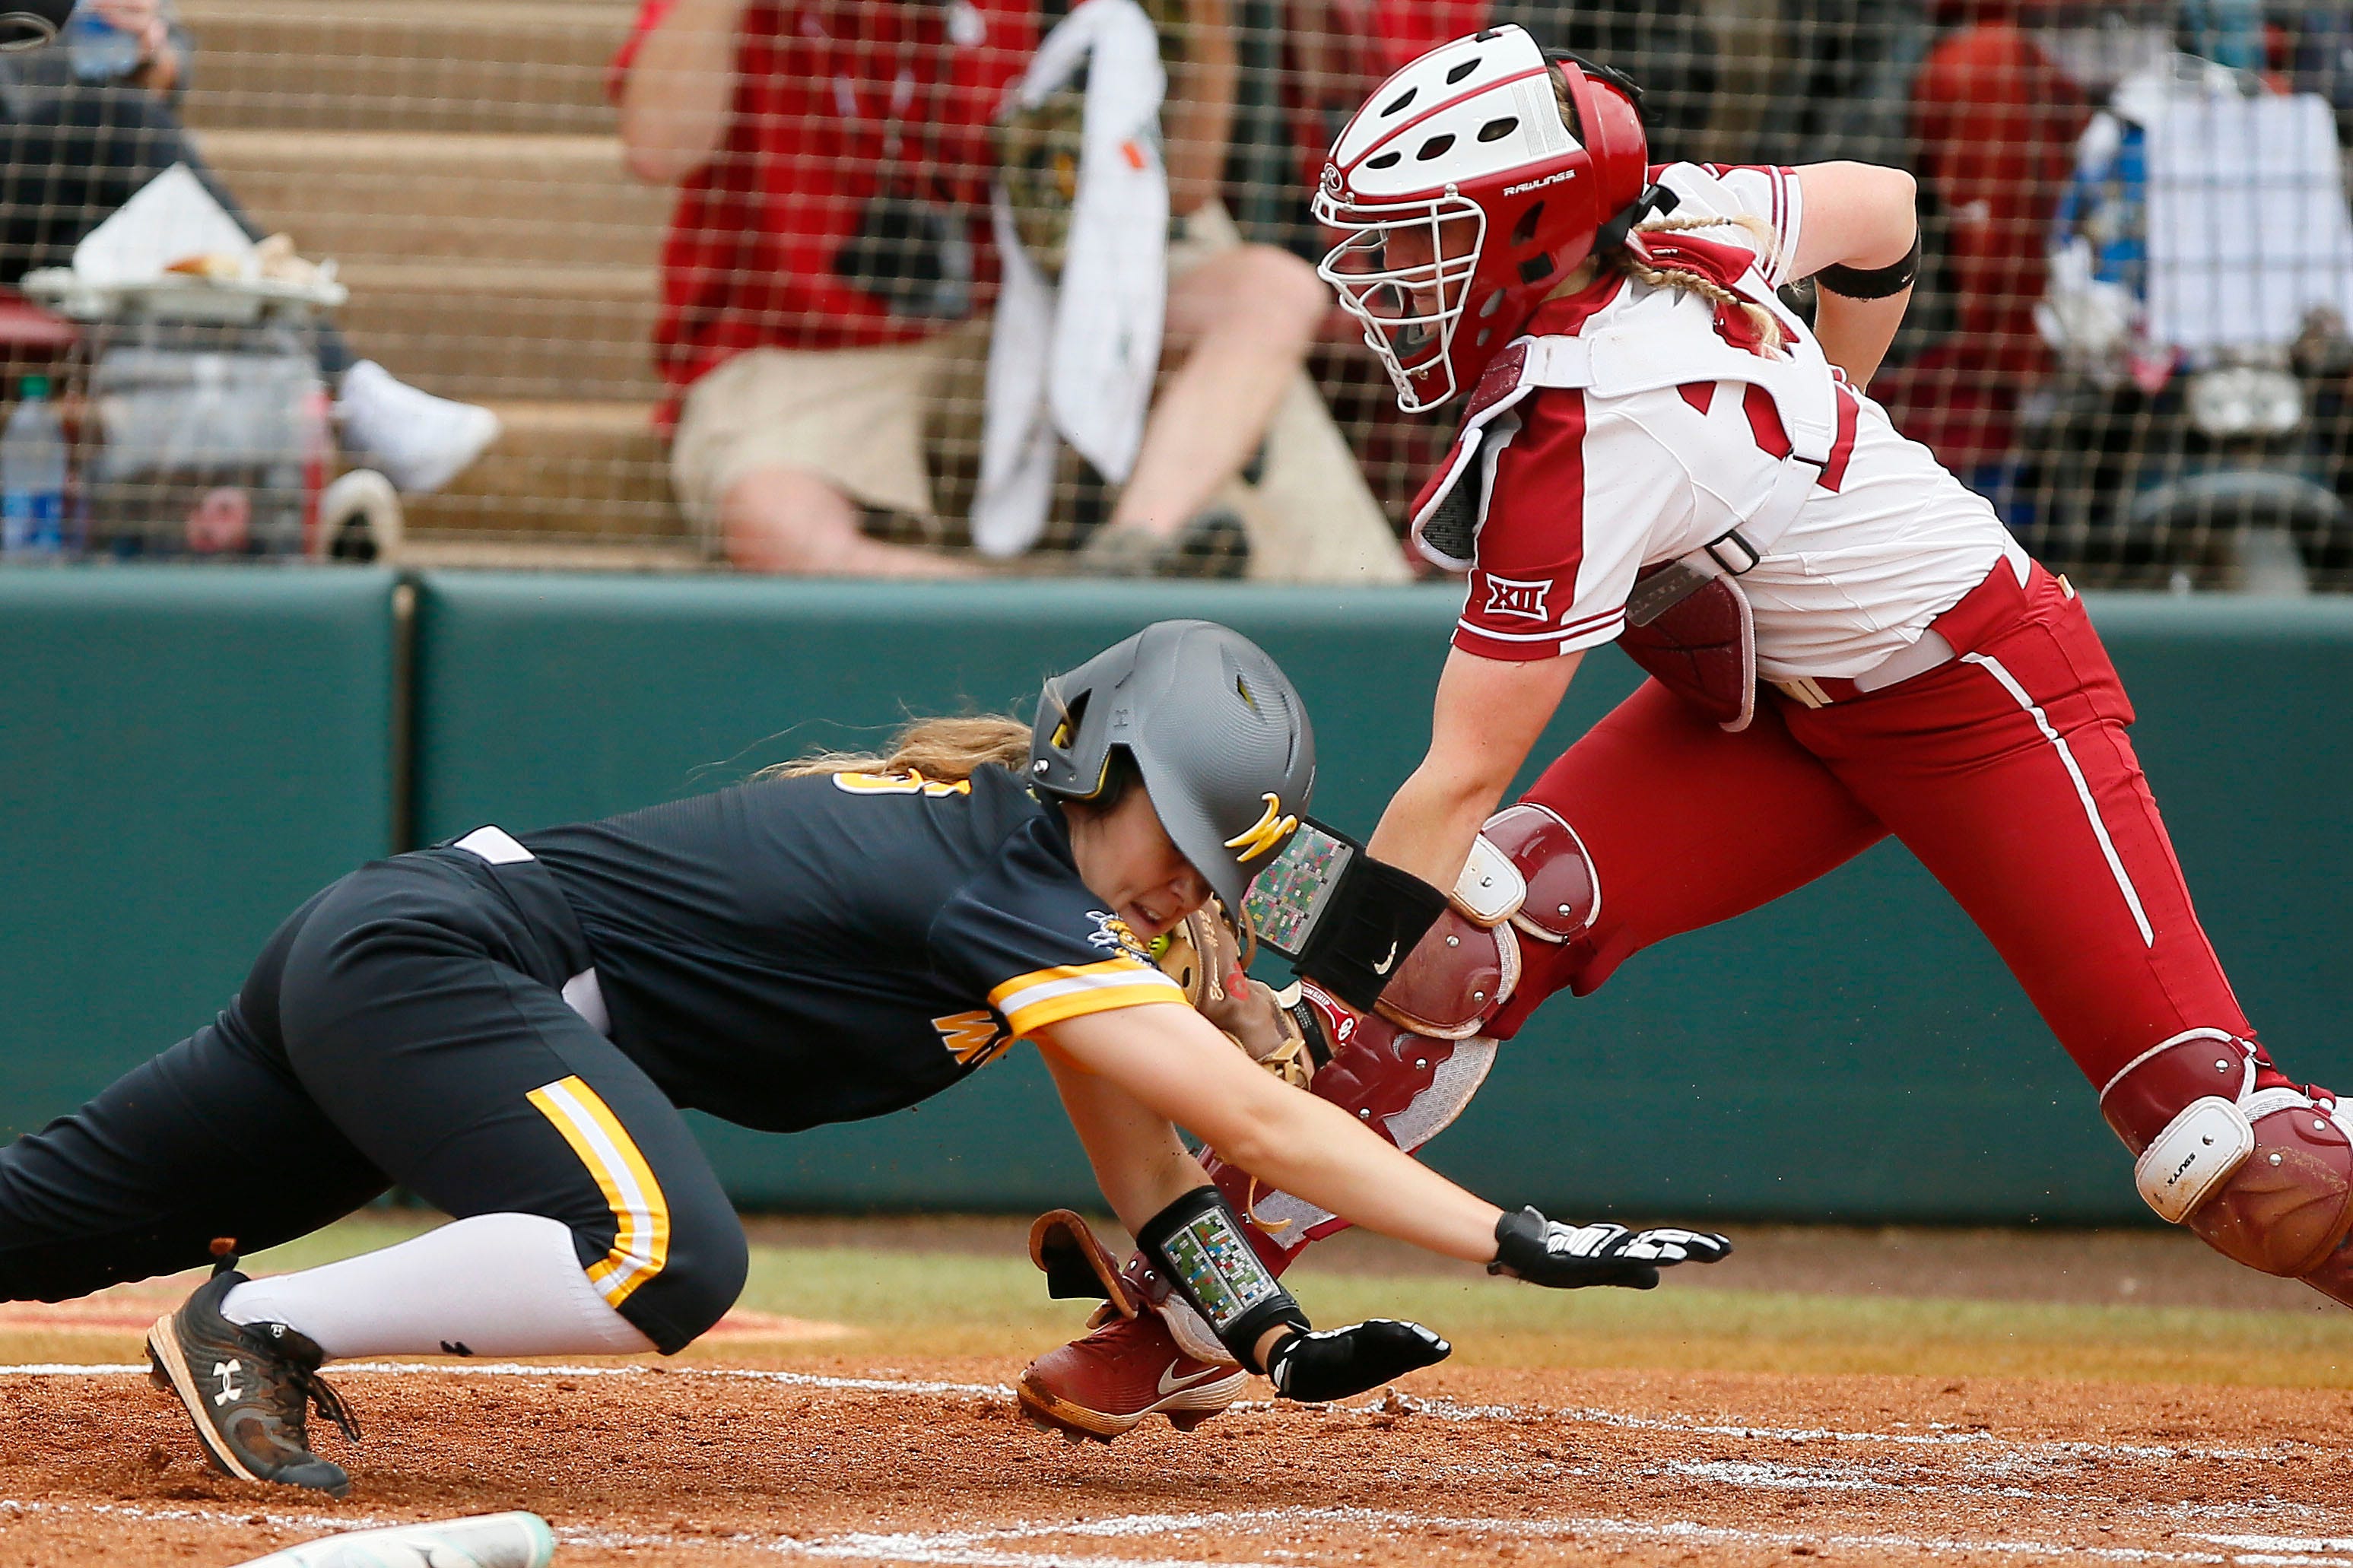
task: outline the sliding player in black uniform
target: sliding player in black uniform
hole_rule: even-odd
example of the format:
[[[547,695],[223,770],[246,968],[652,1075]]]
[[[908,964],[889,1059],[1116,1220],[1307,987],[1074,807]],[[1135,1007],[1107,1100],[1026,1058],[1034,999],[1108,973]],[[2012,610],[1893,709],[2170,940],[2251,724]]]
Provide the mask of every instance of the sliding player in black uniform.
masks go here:
[[[745,1278],[744,1237],[680,1109],[778,1132],[889,1112],[941,1091],[1025,1038],[1040,1047],[1110,1205],[1245,1364],[1293,1398],[1339,1398],[1443,1357],[1446,1344],[1417,1325],[1379,1321],[1318,1334],[1243,1241],[1240,1225],[1173,1130],[1179,1122],[1249,1168],[1370,1228],[1547,1284],[1609,1282],[1610,1261],[1573,1257],[1567,1228],[1502,1212],[1422,1168],[1335,1109],[1260,1071],[1195,1010],[1143,947],[1217,895],[1236,909],[1250,874],[1278,855],[1305,807],[1315,771],[1312,732],[1295,689],[1263,652],[1223,626],[1162,622],[1047,684],[1034,727],[992,718],[916,722],[888,758],[819,758],[783,775],[606,821],[513,837],[495,827],[360,868],[309,901],[272,936],[239,994],[217,1020],[111,1086],[79,1112],[0,1151],[0,1299],[58,1300],[220,1257],[216,1274],[148,1338],[156,1379],[176,1392],[218,1468],[342,1493],[344,1471],[309,1451],[308,1405],[352,1427],[317,1371],[323,1360],[384,1354],[544,1355],[679,1350],[721,1318]],[[383,1251],[283,1277],[248,1280],[224,1254],[296,1237],[353,1210],[396,1181],[449,1213],[451,1224]]]

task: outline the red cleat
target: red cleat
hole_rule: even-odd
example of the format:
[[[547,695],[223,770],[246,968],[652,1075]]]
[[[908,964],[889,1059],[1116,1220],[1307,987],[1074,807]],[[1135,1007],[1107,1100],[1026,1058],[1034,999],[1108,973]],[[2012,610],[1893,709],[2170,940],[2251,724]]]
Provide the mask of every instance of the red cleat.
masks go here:
[[[1189,1430],[1226,1409],[1240,1394],[1250,1375],[1236,1366],[1198,1361],[1177,1347],[1158,1312],[1147,1310],[1135,1319],[1115,1317],[1086,1336],[1033,1360],[1019,1379],[1018,1395],[1022,1414],[1035,1424],[1072,1436],[1108,1441],[1134,1428],[1148,1415],[1161,1413],[1179,1430]]]

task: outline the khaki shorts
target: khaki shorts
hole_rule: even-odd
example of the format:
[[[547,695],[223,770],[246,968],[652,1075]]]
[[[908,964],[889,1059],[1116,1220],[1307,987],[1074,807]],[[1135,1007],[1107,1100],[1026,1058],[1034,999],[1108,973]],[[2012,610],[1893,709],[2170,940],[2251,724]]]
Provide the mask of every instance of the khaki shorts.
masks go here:
[[[912,344],[824,351],[749,350],[705,374],[687,393],[670,453],[675,493],[707,551],[718,552],[718,500],[744,475],[768,468],[791,468],[818,476],[867,509],[866,531],[896,543],[969,547],[967,515],[977,479],[990,321],[983,317]],[[1251,578],[1362,585],[1407,581],[1411,576],[1388,521],[1309,377],[1302,371],[1276,413],[1257,484],[1230,483],[1219,498],[1240,513],[1252,544]],[[1172,279],[1243,242],[1229,217],[1215,205],[1191,216],[1167,254]],[[1041,547],[1069,548],[1073,521],[1060,506]],[[1077,482],[1082,464],[1066,446],[1057,490]]]
[[[936,515],[925,438],[926,414],[955,365],[986,351],[986,321],[967,324],[915,343],[823,351],[764,348],[743,352],[697,380],[684,399],[670,451],[673,485],[682,508],[707,542],[714,537],[719,500],[742,478],[759,469],[789,468],[818,475],[866,508],[919,519]]]
[[[943,518],[942,500],[968,507],[979,447],[981,388],[988,350],[989,321],[983,317],[914,343],[823,351],[765,348],[744,351],[694,382],[683,401],[670,452],[674,492],[706,546],[716,547],[718,501],[742,477],[765,468],[790,468],[819,476],[868,510],[930,522]],[[1172,279],[1240,241],[1222,210],[1191,219],[1192,233],[1171,243],[1167,266]],[[934,496],[934,472],[947,467],[951,495]],[[961,517],[946,531],[963,543]]]

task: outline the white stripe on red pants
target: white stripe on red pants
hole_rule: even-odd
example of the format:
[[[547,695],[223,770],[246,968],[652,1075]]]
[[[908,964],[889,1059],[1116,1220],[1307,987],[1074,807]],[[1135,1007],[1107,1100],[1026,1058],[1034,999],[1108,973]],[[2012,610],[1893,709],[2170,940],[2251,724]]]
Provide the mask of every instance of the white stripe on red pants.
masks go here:
[[[1589,993],[1630,954],[1660,940],[1742,913],[1822,876],[1890,832],[1915,854],[1992,942],[2078,1067],[2096,1087],[2151,1045],[2195,1027],[2253,1036],[2196,915],[2159,814],[2126,734],[2131,705],[2079,601],[2040,568],[1986,630],[1953,639],[1964,658],[1856,700],[1812,710],[1774,700],[1742,734],[1727,734],[1650,681],[1561,756],[1527,795],[1571,822],[1595,859],[1602,893],[1602,922],[1567,949],[1524,943],[1529,968],[1496,1030],[1506,1036],[1553,989]]]

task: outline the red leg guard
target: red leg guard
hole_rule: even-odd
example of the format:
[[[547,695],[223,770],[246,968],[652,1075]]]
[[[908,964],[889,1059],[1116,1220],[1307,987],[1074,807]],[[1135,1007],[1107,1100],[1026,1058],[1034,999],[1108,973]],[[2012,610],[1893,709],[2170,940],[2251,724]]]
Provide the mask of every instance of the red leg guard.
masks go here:
[[[2248,1130],[2251,1151],[2200,1196],[2182,1221],[2206,1243],[2235,1261],[2267,1274],[2305,1279],[2325,1293],[2353,1306],[2353,1259],[2343,1246],[2353,1228],[2353,1141],[2328,1090],[2290,1085],[2257,1047],[2214,1029],[2167,1042],[2132,1063],[2102,1092],[2102,1113],[2135,1154],[2145,1154],[2177,1121],[2192,1120],[2194,1105],[2211,1098],[2229,1103]],[[2183,1135],[2162,1152],[2174,1169],[2191,1166],[2231,1129],[2226,1118],[2204,1136]],[[2146,1158],[2136,1171],[2147,1196],[2170,1172],[2148,1170]]]
[[[1316,1072],[1310,1091],[1356,1116],[1378,1135],[1411,1152],[1457,1116],[1484,1078],[1494,1047],[1486,1040],[1447,1041],[1418,1036],[1375,1014],[1358,1018],[1334,1058]],[[1241,1215],[1255,1252],[1278,1276],[1311,1241],[1347,1227],[1337,1216],[1263,1185],[1248,1173],[1208,1152],[1203,1163],[1222,1194]]]
[[[1485,1024],[1510,998],[1521,972],[1520,938],[1509,922],[1493,928],[1482,927],[1450,906],[1403,962],[1382,993],[1377,1006],[1383,1016],[1420,1034],[1444,1039],[1462,1039],[1482,1032]]]
[[[2353,1237],[2348,1237],[2319,1266],[2302,1276],[2304,1281],[2341,1304],[2353,1308]]]
[[[2333,1118],[2316,1113],[2309,1100],[2254,1119],[2255,1151],[2225,1186],[2189,1218],[2189,1227],[2216,1250],[2247,1266],[2276,1276],[2303,1277],[2324,1266],[2353,1228],[2353,1142]]]
[[[1484,825],[1483,835],[1507,856],[1527,882],[1528,892],[1512,922],[1523,931],[1546,942],[1567,942],[1584,933],[1599,916],[1602,892],[1585,846],[1568,824],[1550,808],[1525,800],[1498,813]]]

